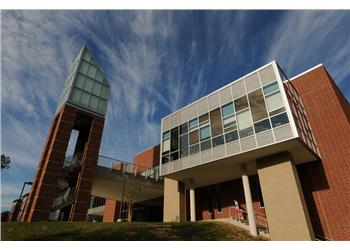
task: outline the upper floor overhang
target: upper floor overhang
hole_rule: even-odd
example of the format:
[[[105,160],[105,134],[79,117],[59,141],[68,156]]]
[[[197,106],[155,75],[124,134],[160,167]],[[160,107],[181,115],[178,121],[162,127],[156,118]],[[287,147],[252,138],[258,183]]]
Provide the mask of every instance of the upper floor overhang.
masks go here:
[[[234,176],[233,166],[245,163],[280,152],[287,151],[291,153],[296,164],[314,161],[318,159],[318,151],[300,98],[298,93],[276,62],[273,61],[256,70],[163,118],[161,128],[161,159],[160,172],[162,176],[170,177],[178,180],[205,173],[212,179],[216,176],[222,176],[216,179],[228,179],[231,174],[225,171],[220,173],[219,168],[230,168]]]

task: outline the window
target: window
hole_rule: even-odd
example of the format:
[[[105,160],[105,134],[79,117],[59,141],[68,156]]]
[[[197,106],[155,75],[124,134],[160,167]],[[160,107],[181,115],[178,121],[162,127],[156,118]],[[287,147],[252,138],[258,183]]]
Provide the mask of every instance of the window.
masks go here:
[[[271,127],[269,119],[267,119],[262,121],[261,121],[254,124],[255,132],[256,133],[257,133],[270,129]]]
[[[202,141],[209,138],[210,136],[210,129],[208,124],[207,126],[200,128],[200,140]]]
[[[173,161],[178,159],[179,158],[178,155],[178,150],[177,152],[171,153],[170,157],[170,161]]]
[[[238,140],[238,134],[237,130],[230,132],[225,134],[225,139],[226,143],[232,142]]]
[[[198,130],[196,130],[189,133],[189,139],[190,145],[191,145],[195,144],[199,142],[199,139]]]
[[[190,131],[196,128],[197,126],[198,128],[198,118],[194,118],[196,119],[191,119],[193,120],[189,121],[189,127]]]
[[[259,89],[255,91],[248,94],[252,115],[253,121],[257,121],[267,117],[268,116],[267,112],[263,95],[261,89]]]
[[[176,127],[172,129],[171,132],[171,152],[179,150],[178,149],[178,137],[179,139],[178,131],[178,127]]]
[[[271,117],[271,121],[272,125],[274,128],[288,123],[289,121],[286,113],[282,113],[282,114],[274,116],[275,117]]]
[[[180,137],[180,157],[184,157],[188,155],[188,134],[185,134]]]
[[[201,142],[201,151],[204,151],[211,148],[211,140],[206,140],[208,141]]]
[[[245,111],[238,113],[237,114],[237,119],[239,128],[239,132],[240,138],[246,137],[252,134],[253,134],[253,130],[251,117],[250,114],[250,110],[245,110]]]
[[[277,90],[279,90],[279,87],[277,82],[275,82],[273,83],[268,85],[263,88],[264,94],[266,95],[270,93],[275,92]]]
[[[223,117],[226,117],[234,113],[234,107],[232,102],[230,103],[229,103],[225,105],[222,107],[222,111]]]
[[[207,112],[206,114],[204,114],[199,117],[199,121],[200,125],[204,124],[209,122],[209,116]]]
[[[242,96],[241,98],[237,99],[234,101],[236,112],[238,112],[248,107],[248,105],[247,96]]]
[[[269,115],[272,116],[280,113],[285,111],[285,110],[284,106],[283,108],[280,108],[271,112],[269,112]]]
[[[224,144],[224,139],[222,135],[220,136],[219,136],[215,138],[212,139],[212,141],[213,147],[214,147]]]
[[[162,158],[162,164],[168,163],[170,160],[170,156],[168,155],[164,156]]]
[[[266,96],[266,100],[269,113],[270,112],[280,108],[284,106],[282,98],[280,91],[276,91],[278,92],[275,92]]]
[[[187,122],[183,124],[180,126],[180,135],[181,135],[188,132],[188,123]]]
[[[224,126],[224,128],[227,128],[231,126],[236,125],[236,120],[235,116],[231,116],[231,117],[224,118],[223,122]]]
[[[163,135],[163,140],[162,153],[169,152],[170,150],[170,131],[166,131],[168,132],[164,132]]]
[[[211,128],[212,136],[216,136],[222,134],[223,132],[221,117],[220,107],[210,112]]]
[[[191,155],[199,152],[199,144],[197,144],[190,147],[190,153]]]

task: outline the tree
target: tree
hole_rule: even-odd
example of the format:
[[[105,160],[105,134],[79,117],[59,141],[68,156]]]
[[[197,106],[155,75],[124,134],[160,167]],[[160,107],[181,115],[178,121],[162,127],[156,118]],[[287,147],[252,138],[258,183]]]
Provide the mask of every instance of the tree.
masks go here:
[[[9,169],[11,165],[11,161],[10,157],[4,154],[1,154],[1,169]]]
[[[128,221],[129,223],[132,221],[133,209],[134,204],[138,198],[141,189],[139,185],[135,184],[134,185],[130,183],[129,183],[125,191],[125,195],[126,201],[128,208]]]

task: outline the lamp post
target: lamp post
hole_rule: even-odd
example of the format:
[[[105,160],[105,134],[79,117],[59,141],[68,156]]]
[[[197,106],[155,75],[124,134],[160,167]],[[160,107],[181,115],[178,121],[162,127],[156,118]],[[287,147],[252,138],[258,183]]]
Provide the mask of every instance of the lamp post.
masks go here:
[[[30,182],[24,182],[23,186],[22,187],[21,194],[20,192],[19,200],[23,201],[22,200],[22,197],[25,186],[25,185],[29,184],[27,185],[31,185],[34,183]],[[20,212],[21,214],[19,220],[20,222],[23,214],[23,210],[22,208]],[[21,207],[23,208],[22,204],[21,202]]]

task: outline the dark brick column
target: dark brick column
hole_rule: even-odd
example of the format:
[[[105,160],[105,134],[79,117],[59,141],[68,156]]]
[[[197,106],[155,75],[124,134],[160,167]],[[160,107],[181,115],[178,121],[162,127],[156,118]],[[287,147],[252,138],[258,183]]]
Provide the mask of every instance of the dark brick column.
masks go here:
[[[60,112],[56,127],[53,133],[49,148],[45,147],[45,151],[48,150],[46,158],[44,161],[40,177],[36,182],[36,188],[34,196],[32,199],[31,206],[28,217],[28,221],[33,221],[48,220],[53,201],[55,199],[57,191],[57,180],[59,179],[61,172],[72,129],[74,124],[76,113],[68,106],[63,106]]]
[[[76,198],[72,206],[69,221],[85,221],[86,219],[91,193],[93,179],[95,175],[98,158],[99,149],[102,136],[103,129],[104,123],[104,118],[99,117],[95,116],[93,118],[90,130],[87,141],[85,145],[82,161],[82,165],[81,170],[78,177],[76,188]]]
[[[43,167],[46,161],[47,156],[53,140],[52,140],[56,131],[56,128],[61,115],[62,110],[56,114],[56,115],[51,124],[51,125],[48,136],[46,140],[44,148],[40,159],[38,165],[34,178],[30,193],[29,193],[27,201],[24,207],[23,215],[21,219],[22,222],[27,221],[28,219],[31,208],[34,198],[36,191],[38,187],[40,177],[42,174]]]

